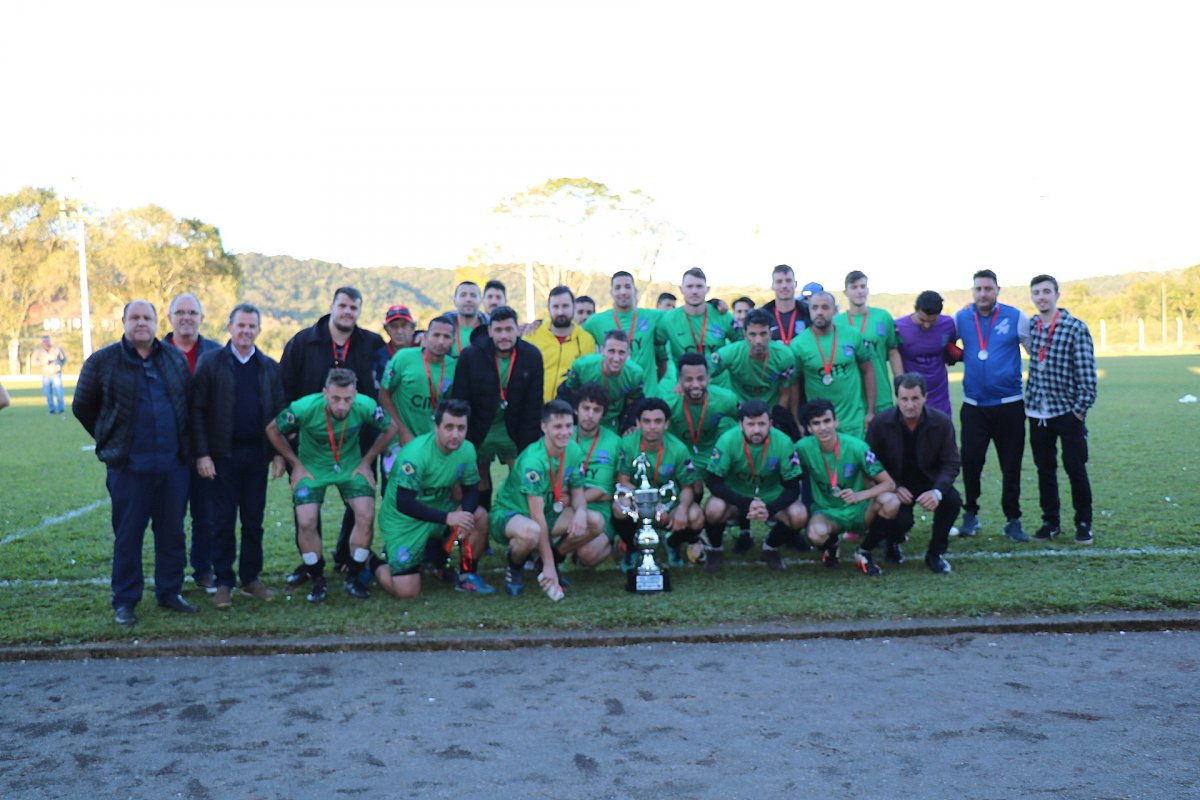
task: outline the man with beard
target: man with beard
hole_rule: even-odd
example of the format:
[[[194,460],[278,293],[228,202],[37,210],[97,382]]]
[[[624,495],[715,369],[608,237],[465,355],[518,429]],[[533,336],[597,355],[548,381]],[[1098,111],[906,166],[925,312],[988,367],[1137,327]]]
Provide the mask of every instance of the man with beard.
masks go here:
[[[784,263],[774,268],[772,274],[772,288],[774,299],[763,305],[762,309],[770,314],[772,319],[771,330],[771,338],[778,341],[790,346],[793,339],[810,325],[809,311],[806,302],[796,300],[796,291],[797,283],[792,268]]]
[[[318,320],[314,325],[299,332],[286,344],[280,362],[280,372],[286,400],[292,402],[306,396],[323,392],[330,369],[347,369],[355,373],[357,392],[375,401],[378,395],[374,372],[374,355],[383,345],[382,337],[357,325],[362,307],[362,295],[356,288],[345,286],[335,289],[329,313]],[[347,507],[343,517],[334,553],[334,569],[343,570],[349,562],[348,540],[355,523],[354,513]],[[308,580],[309,570],[302,563],[287,578],[288,586],[297,586]],[[359,438],[360,451],[365,454],[375,443],[375,433],[368,427]],[[318,517],[318,535],[321,529]]]
[[[796,378],[796,359],[789,347],[771,338],[770,329],[771,317],[765,310],[755,309],[746,316],[743,328],[745,339],[725,346],[711,355],[712,375],[729,372],[731,386],[739,401],[756,400],[764,402],[771,411],[773,423],[792,439],[799,438],[799,431],[789,410],[792,388]]]
[[[290,480],[303,565],[313,583],[307,599],[310,603],[323,602],[327,596],[321,538],[318,523],[326,489],[335,486],[354,518],[354,524],[349,540],[350,556],[344,588],[353,598],[366,599],[370,594],[357,578],[369,561],[375,511],[374,461],[395,435],[398,426],[375,401],[357,391],[355,374],[347,368],[331,369],[322,392],[306,396],[291,403],[267,425],[267,438],[292,468]],[[381,433],[365,454],[358,458],[360,433],[368,426]],[[298,447],[293,449],[287,438],[290,434],[298,434]]]
[[[488,594],[495,592],[477,573],[477,554],[481,555],[487,543],[488,527],[487,513],[479,505],[477,457],[474,447],[466,438],[470,410],[466,403],[450,398],[439,404],[431,418],[433,428],[411,440],[399,451],[379,516],[379,528],[384,540],[385,558],[371,558],[371,569],[383,589],[397,598],[413,598],[420,593],[422,560],[430,539],[440,539],[444,528],[450,527],[460,539],[462,552],[461,567],[457,574],[457,591]],[[457,488],[462,501],[454,500],[452,494]]]
[[[486,508],[491,508],[490,464],[495,460],[511,466],[519,453],[539,438],[544,372],[540,350],[519,338],[517,313],[508,306],[496,308],[488,322],[487,336],[480,336],[461,352],[450,396],[467,402],[471,409],[467,438],[475,446],[479,460],[481,504]]]
[[[570,406],[560,400],[553,400],[543,406],[540,425],[543,436],[521,452],[500,491],[490,515],[490,535],[493,545],[505,547],[507,566],[505,589],[510,596],[520,595],[524,587],[523,568],[527,558],[534,555],[539,565],[538,580],[541,588],[554,601],[562,599],[564,582],[558,571],[559,564],[572,552],[580,552],[581,559],[591,557],[590,546],[605,551],[609,544],[601,535],[605,524],[599,513],[587,510],[581,466],[584,456],[574,439],[574,416]]]
[[[951,567],[943,557],[947,550],[949,532],[963,503],[953,484],[961,464],[950,417],[926,405],[925,379],[916,372],[901,374],[895,381],[897,405],[879,413],[868,430],[867,443],[896,483],[895,493],[900,505],[895,520],[877,514],[856,556],[867,555],[859,563],[873,564],[870,551],[883,540],[887,543],[887,560],[896,564],[903,564],[901,545],[907,532],[912,529],[917,508],[933,515],[932,534],[925,556],[925,564],[936,574],[950,573]]]
[[[485,314],[489,314],[498,307],[507,305],[507,290],[505,284],[498,280],[493,279],[486,281],[483,292],[483,306]]]
[[[489,315],[480,311],[480,289],[474,281],[463,281],[455,288],[454,299],[455,310],[446,312],[445,316],[450,319],[454,328],[450,355],[457,357],[473,340],[477,330],[483,335],[489,322]]]
[[[603,424],[619,434],[634,424],[628,418],[628,411],[642,398],[645,377],[640,367],[629,359],[630,352],[627,337],[623,331],[615,329],[606,332],[601,353],[581,357],[572,366],[560,388],[560,398],[569,403],[573,402],[575,390],[587,383],[598,383],[604,386],[608,396],[608,402]]]
[[[596,308],[595,300],[587,295],[581,295],[575,299],[575,308],[573,320],[576,325],[583,327],[588,320],[595,314]]]
[[[417,339],[414,319],[408,308],[402,305],[393,305],[386,311],[384,329],[388,337],[383,347],[376,351],[373,366],[377,383],[381,383],[384,371],[394,356],[401,350],[419,347],[421,343]]]
[[[913,314],[896,319],[895,323],[899,343],[898,348],[904,372],[919,372],[925,380],[928,394],[928,405],[952,417],[947,366],[947,345],[952,345],[956,336],[956,327],[953,319],[942,313],[944,302],[940,294],[931,290],[920,292],[915,301]]]
[[[763,546],[763,557],[770,569],[783,570],[783,563],[777,548],[795,537],[807,522],[807,512],[800,498],[800,465],[794,451],[795,445],[791,438],[771,427],[770,406],[760,400],[749,400],[742,403],[738,411],[739,427],[728,431],[719,438],[710,456],[706,481],[712,496],[705,505],[704,512],[709,546],[705,568],[710,574],[720,571],[723,560],[723,536],[726,523],[739,520],[775,523]]]
[[[861,334],[856,330],[832,323],[837,305],[829,292],[817,292],[809,300],[811,328],[793,339],[791,348],[796,357],[797,370],[803,382],[804,396],[809,403],[818,398],[829,400],[836,409],[841,432],[861,438],[864,434],[866,425],[875,413],[876,391],[875,372]]]
[[[612,497],[616,482],[616,470],[621,438],[615,431],[601,424],[609,401],[607,391],[600,383],[586,383],[574,393],[577,422],[574,441],[584,455],[582,464],[584,495],[589,510],[598,513],[604,521],[604,535],[610,547],[606,548],[597,545],[578,555],[580,562],[587,566],[598,564],[611,554],[616,537],[612,524]]]
[[[893,405],[891,393],[886,389],[892,385],[892,376],[899,376],[903,371],[898,349],[898,339],[893,318],[886,310],[868,306],[869,291],[867,275],[855,269],[846,275],[844,292],[850,305],[848,309],[834,317],[834,324],[841,324],[859,331],[871,356],[871,361],[875,371],[877,391],[876,408],[877,413]]]
[[[433,431],[434,425],[433,419],[439,402],[453,384],[458,359],[448,354],[453,340],[453,323],[444,315],[430,321],[420,349],[415,348],[400,350],[391,360],[384,371],[379,394],[379,403],[399,424],[399,445],[403,446],[416,437]]]
[[[654,340],[658,349],[659,377],[667,372],[668,363],[677,365],[680,357],[687,352],[699,352],[708,357],[726,344],[741,338],[740,331],[735,329],[732,314],[719,312],[706,301],[708,286],[705,273],[700,268],[691,268],[684,273],[680,286],[684,305],[664,314],[657,326]],[[712,381],[725,388],[732,388],[728,376],[714,375]]]
[[[648,394],[658,380],[657,364],[655,353],[655,330],[662,313],[657,310],[637,307],[637,293],[633,277],[629,272],[619,271],[612,275],[610,289],[613,305],[610,310],[593,315],[584,324],[584,328],[592,335],[596,342],[602,344],[609,330],[622,330],[626,335],[632,361],[642,369],[647,385],[644,391]]]
[[[573,292],[567,287],[559,285],[550,291],[548,301],[549,325],[540,325],[525,339],[541,352],[545,373],[543,384],[543,399],[546,403],[553,398],[559,385],[563,382],[575,361],[583,356],[596,354],[596,341],[589,333],[573,321],[575,300]]]

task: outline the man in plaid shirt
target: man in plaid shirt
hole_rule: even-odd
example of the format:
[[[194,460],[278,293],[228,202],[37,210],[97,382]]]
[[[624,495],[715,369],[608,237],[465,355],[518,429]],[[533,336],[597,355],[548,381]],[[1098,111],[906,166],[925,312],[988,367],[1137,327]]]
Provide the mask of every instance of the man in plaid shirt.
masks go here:
[[[1030,443],[1037,469],[1043,524],[1034,537],[1047,541],[1060,533],[1060,502],[1058,493],[1056,443],[1061,440],[1063,467],[1070,481],[1077,544],[1093,543],[1092,520],[1092,493],[1087,472],[1088,448],[1085,416],[1097,396],[1097,377],[1092,337],[1086,324],[1057,305],[1060,294],[1058,283],[1053,276],[1042,274],[1031,279],[1031,296],[1039,314],[1031,325],[1030,366],[1025,395],[1025,409],[1030,422]]]

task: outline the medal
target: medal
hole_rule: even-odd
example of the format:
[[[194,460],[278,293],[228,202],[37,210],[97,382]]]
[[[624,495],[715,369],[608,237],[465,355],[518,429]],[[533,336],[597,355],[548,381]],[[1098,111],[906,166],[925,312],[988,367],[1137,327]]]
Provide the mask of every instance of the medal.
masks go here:
[[[1037,365],[1038,371],[1045,371],[1047,367],[1046,361],[1038,361]]]
[[[810,328],[813,334],[813,338],[822,364],[824,374],[820,382],[826,386],[833,384],[832,371],[836,358],[838,337],[837,328],[833,327],[833,337],[830,358],[826,360],[816,328]]]
[[[547,465],[551,484],[553,502],[552,507],[555,513],[561,513],[564,507],[562,499],[563,493],[563,480],[566,454],[565,450],[559,455],[558,470],[556,476],[553,460],[550,454],[548,441],[543,439]]]
[[[340,463],[335,463],[333,467],[333,471],[336,473],[340,474],[341,470],[341,468]]]
[[[501,400],[498,406],[502,409],[507,409],[508,405],[508,404],[507,400]]]
[[[507,389],[510,382],[516,358],[516,348],[514,347],[511,353],[508,365],[507,374],[501,376],[500,359],[498,353],[495,357],[495,361],[499,385],[500,405],[500,409],[507,409],[508,405],[507,398]]]
[[[325,416],[327,425],[328,437],[331,452],[334,462],[333,471],[340,474],[341,470],[340,459],[343,449],[344,442],[348,417],[342,420],[342,424],[340,434],[336,444],[334,440],[332,421],[329,409],[327,404],[325,411]]]
[[[1043,372],[1046,368],[1046,359],[1048,349],[1051,343],[1060,312],[1056,310],[1048,330],[1045,343],[1039,348],[1038,357],[1038,369]],[[1040,337],[1043,327],[1043,323],[1040,314],[1037,321],[1037,333]]]
[[[988,351],[985,349],[981,349],[978,353],[978,359],[981,361],[985,361],[988,359],[989,355]]]
[[[994,323],[998,315],[999,309],[997,305],[989,317],[988,332],[988,337],[984,336],[983,330],[980,324],[980,318],[977,308],[973,313],[973,319],[977,332],[978,341],[980,346],[977,356],[980,361],[986,361],[989,356],[987,346]]]
[[[564,509],[564,503],[560,500],[554,502],[552,507],[555,513],[561,513]]]
[[[832,375],[826,373],[822,378],[822,384],[828,386],[832,384],[833,380]]]

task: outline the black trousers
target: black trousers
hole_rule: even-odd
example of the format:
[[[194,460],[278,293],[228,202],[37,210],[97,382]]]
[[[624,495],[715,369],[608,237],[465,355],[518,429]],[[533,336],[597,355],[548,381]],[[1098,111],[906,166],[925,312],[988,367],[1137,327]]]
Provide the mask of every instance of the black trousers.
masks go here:
[[[948,551],[949,532],[962,509],[962,499],[956,489],[949,487],[943,494],[942,499],[933,513],[932,533],[926,553],[927,557],[942,555]],[[904,536],[915,526],[915,514],[919,506],[902,504],[895,520],[885,520],[877,516],[863,545],[864,549],[871,550],[882,540],[898,544],[903,542]],[[915,498],[933,488],[928,485],[916,486],[905,486]],[[927,513],[924,509],[920,509],[921,513]]]
[[[1088,447],[1086,424],[1073,414],[1068,414],[1048,419],[1029,419],[1030,444],[1038,475],[1039,498],[1043,521],[1056,526],[1060,525],[1060,501],[1057,478],[1058,457],[1057,444],[1061,440],[1063,467],[1070,482],[1075,523],[1092,523],[1092,493],[1087,471]]]
[[[967,512],[978,514],[981,489],[981,476],[985,463],[989,443],[994,444],[1002,475],[1002,491],[1001,504],[1006,519],[1017,519],[1021,518],[1020,499],[1020,475],[1025,445],[1025,414],[1023,400],[999,405],[981,407],[964,403],[960,410],[962,474],[965,491],[965,503],[963,507]]]
[[[232,587],[236,585],[234,563],[238,555],[236,529],[240,511],[242,537],[238,576],[243,586],[258,579],[263,567],[263,522],[268,480],[268,467],[264,462],[263,445],[249,447],[234,447],[230,457],[213,457],[216,474],[211,487],[214,510],[213,561],[217,584]]]

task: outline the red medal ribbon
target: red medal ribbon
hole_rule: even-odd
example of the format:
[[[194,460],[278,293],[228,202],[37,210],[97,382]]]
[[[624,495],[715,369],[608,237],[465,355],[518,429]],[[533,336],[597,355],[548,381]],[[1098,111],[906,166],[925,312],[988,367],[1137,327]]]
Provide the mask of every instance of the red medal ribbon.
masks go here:
[[[665,450],[665,442],[659,444],[658,453],[654,469],[654,474],[652,480],[653,484],[657,484],[662,460]],[[644,455],[646,452],[643,445],[642,452]]]
[[[976,310],[973,315],[973,319],[977,330],[977,335],[979,339],[981,351],[987,351],[987,339],[984,338],[980,324],[978,311]],[[988,333],[989,337],[999,310],[997,304],[989,318]]]
[[[423,363],[427,378],[431,406],[431,410],[436,411],[438,400],[439,399],[435,390],[435,385],[432,379],[432,373],[429,364],[428,356],[427,352],[423,352]],[[439,378],[436,386],[440,387],[444,378],[445,364],[444,356],[440,366]]]
[[[1051,343],[1060,312],[1056,310],[1055,314],[1049,326],[1045,343],[1039,348],[1038,358],[1039,362],[1045,361],[1048,349]],[[1038,321],[1038,334],[1041,335],[1043,325],[1041,316],[1039,314]]]
[[[779,312],[777,305],[772,308],[773,310],[780,334],[780,339],[785,345],[789,345],[794,336],[794,326],[796,310],[794,306],[791,318],[789,320],[789,325],[786,330]]]
[[[837,463],[840,458],[840,438],[835,441],[834,449],[835,459],[834,469],[830,470],[828,462],[823,451],[821,453],[822,462],[831,486],[834,491],[838,491],[837,467]]]
[[[342,347],[340,355],[337,344],[331,341],[331,348],[333,356],[334,366],[339,367],[346,363],[349,348],[352,339],[348,338]]]
[[[334,439],[331,415],[327,405],[325,409],[325,414],[327,425],[328,437],[336,469],[340,471],[340,456],[343,448],[346,428],[349,415],[343,420],[338,442],[335,444]]]
[[[696,348],[697,352],[703,353],[704,349],[704,344],[707,331],[707,322],[709,310],[709,306],[705,302],[705,308],[700,335],[698,340],[692,324],[692,316],[686,314],[689,332]]]
[[[600,432],[598,428],[596,435],[593,438],[591,446],[589,447],[587,455],[583,463],[583,469],[586,474],[592,456],[600,438]],[[577,431],[576,438],[576,443],[582,445]]]
[[[860,333],[865,334],[865,329],[868,317],[868,313],[864,313],[861,319],[860,328]],[[855,324],[851,313],[847,310],[847,320],[851,328]]]
[[[637,312],[636,306],[633,310],[630,329],[627,334],[631,349],[634,334],[636,330]],[[617,310],[614,308],[612,312],[614,320],[615,328],[620,331],[624,332],[621,326]]]
[[[500,382],[500,387],[499,392],[502,403],[507,404],[507,388],[515,365],[516,355],[515,346],[511,353],[507,373]],[[495,358],[498,380],[500,379],[500,357],[496,353]]]
[[[560,454],[558,472],[556,477],[554,471],[553,458],[550,456],[548,442],[543,441],[546,454],[552,487],[552,497],[554,503],[562,503],[563,479],[565,464],[565,450]]]
[[[692,440],[694,452],[696,452],[703,433],[702,427],[706,412],[709,396],[706,391],[699,419],[694,428],[688,402],[685,397],[683,401],[683,410],[688,430],[689,438]]]
[[[822,362],[824,375],[831,376],[832,371],[832,367],[836,358],[837,344],[837,329],[835,325],[833,328],[833,338],[830,358],[826,360],[818,335],[815,328],[811,328],[818,352]]]
[[[754,484],[757,493],[759,483],[758,473],[755,468],[752,456],[746,439],[743,436],[743,449],[750,472],[751,480]],[[762,445],[760,468],[765,468],[770,438],[770,431],[767,436]]]

